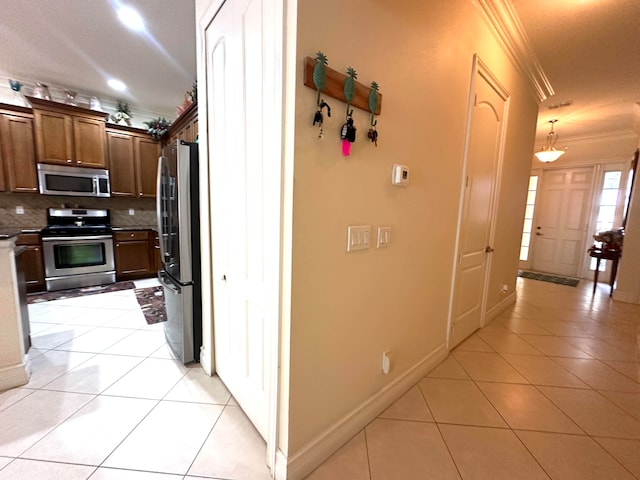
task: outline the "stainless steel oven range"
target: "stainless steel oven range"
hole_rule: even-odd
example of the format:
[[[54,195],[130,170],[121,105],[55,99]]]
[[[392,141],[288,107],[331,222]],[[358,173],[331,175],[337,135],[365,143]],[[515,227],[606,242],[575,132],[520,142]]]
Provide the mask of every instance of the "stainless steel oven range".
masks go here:
[[[48,291],[109,284],[115,282],[115,268],[112,232],[109,209],[86,209],[48,208],[47,213],[48,226],[41,230],[45,270],[46,287]]]

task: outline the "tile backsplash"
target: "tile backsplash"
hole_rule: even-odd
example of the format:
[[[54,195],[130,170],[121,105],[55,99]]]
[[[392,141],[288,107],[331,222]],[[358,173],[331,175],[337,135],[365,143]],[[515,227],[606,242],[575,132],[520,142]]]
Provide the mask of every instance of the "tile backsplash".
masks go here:
[[[23,229],[40,229],[46,226],[46,209],[52,207],[87,208],[105,208],[111,211],[111,222],[114,227],[150,227],[156,224],[156,209],[155,198],[101,198],[85,197],[55,196],[25,193],[0,193],[0,227],[9,227]],[[25,214],[17,214],[16,209],[20,205],[23,209]],[[136,215],[129,215],[129,209],[134,209]]]

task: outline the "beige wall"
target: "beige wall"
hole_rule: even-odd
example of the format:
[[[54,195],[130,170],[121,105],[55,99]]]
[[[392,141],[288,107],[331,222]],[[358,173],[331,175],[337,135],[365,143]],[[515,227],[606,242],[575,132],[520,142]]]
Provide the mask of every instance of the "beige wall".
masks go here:
[[[281,432],[281,443],[289,457],[445,343],[463,160],[466,118],[473,53],[477,53],[511,94],[511,104],[491,282],[489,304],[500,302],[498,284],[515,282],[518,250],[538,105],[468,0],[387,2],[378,0],[322,1],[301,0],[298,5],[295,101],[295,124],[290,349],[289,433]],[[342,72],[353,65],[362,84],[377,81],[383,94],[382,114],[378,120],[379,140],[377,148],[365,140],[369,114],[358,109],[354,115],[359,136],[348,159],[341,155],[338,131],[344,120],[344,104],[328,97],[333,116],[325,121],[325,138],[320,142],[312,123],[316,92],[302,85],[302,60],[320,50],[327,54],[330,66]],[[347,225],[392,226],[391,248],[346,253]],[[400,188],[390,185],[391,167],[396,161],[411,167],[410,187]],[[387,377],[380,372],[381,352],[392,349],[393,368]]]

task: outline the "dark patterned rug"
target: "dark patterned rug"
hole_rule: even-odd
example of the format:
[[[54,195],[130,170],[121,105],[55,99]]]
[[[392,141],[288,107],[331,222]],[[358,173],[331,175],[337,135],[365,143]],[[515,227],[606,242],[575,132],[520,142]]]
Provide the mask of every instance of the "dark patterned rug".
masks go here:
[[[568,286],[575,287],[579,284],[579,280],[571,278],[564,277],[527,271],[518,270],[518,275],[519,277],[531,279],[564,285]]]
[[[126,281],[107,285],[86,287],[49,292],[28,294],[27,299],[28,303],[31,304],[63,299],[67,299],[81,296],[85,296],[95,294],[107,293],[116,291],[134,289],[135,287],[134,283],[130,281]]]
[[[161,286],[155,286],[157,287],[139,288],[134,290],[136,297],[144,315],[147,324],[152,324],[167,321],[163,290]]]

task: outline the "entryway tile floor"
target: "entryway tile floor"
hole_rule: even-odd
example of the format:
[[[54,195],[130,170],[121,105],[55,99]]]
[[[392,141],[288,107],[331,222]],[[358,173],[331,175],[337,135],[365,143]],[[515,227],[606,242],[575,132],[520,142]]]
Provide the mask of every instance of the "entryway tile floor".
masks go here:
[[[458,346],[443,362],[310,475],[307,480],[380,480],[449,479],[482,480],[552,479],[557,480],[613,480],[640,479],[640,306],[613,301],[605,284],[599,284],[596,294],[592,295],[593,282],[581,281],[578,288],[518,278],[516,304]]]
[[[517,279],[517,304],[463,342],[436,368],[307,477],[311,480],[530,479],[622,480],[640,478],[640,306],[612,301],[603,283],[592,297],[592,283],[583,281],[577,288],[526,279]],[[219,379],[205,375],[198,364],[185,366],[173,358],[164,341],[162,324],[147,325],[131,290],[30,305],[33,347],[30,352],[33,375],[28,385],[0,393],[0,480],[47,479],[58,480],[186,480],[207,479],[258,480],[269,479],[264,442]]]
[[[269,479],[265,444],[221,381],[204,373],[199,364],[184,365],[173,357],[165,342],[162,323],[147,325],[132,289],[33,304],[29,306],[33,348],[29,352],[32,374],[28,385],[0,393],[0,480],[31,480],[39,478],[50,480],[122,480]],[[158,282],[153,279],[135,283],[137,288],[156,286]]]

